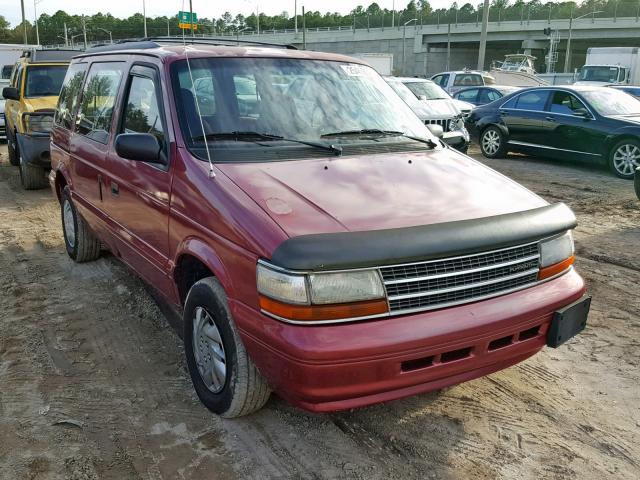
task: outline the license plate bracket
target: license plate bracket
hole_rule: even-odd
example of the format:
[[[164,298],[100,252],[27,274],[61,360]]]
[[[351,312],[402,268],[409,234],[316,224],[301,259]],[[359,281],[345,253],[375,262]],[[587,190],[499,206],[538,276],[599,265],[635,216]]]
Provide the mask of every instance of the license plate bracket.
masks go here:
[[[547,337],[547,345],[555,349],[579,333],[585,328],[591,301],[591,297],[586,295],[577,301],[555,312],[551,324]]]

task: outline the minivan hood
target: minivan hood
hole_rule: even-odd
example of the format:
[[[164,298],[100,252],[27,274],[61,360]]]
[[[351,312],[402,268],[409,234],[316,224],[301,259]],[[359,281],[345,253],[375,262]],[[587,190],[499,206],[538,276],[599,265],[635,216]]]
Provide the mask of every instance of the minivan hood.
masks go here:
[[[491,216],[536,208],[548,204],[544,200],[506,177],[461,154],[448,149],[438,151],[383,154],[261,163],[217,164],[220,170],[242,189],[291,237],[307,234],[378,230],[424,225]]]

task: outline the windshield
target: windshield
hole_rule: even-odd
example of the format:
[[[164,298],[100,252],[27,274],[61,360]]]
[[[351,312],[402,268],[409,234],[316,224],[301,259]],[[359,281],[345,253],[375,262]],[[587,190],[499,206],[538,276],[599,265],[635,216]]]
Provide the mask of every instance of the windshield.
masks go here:
[[[182,130],[188,146],[202,149],[206,141],[212,149],[236,148],[239,142],[243,148],[277,147],[289,142],[312,142],[326,146],[337,144],[379,141],[407,143],[407,138],[382,135],[373,139],[371,135],[360,138],[352,133],[343,137],[335,133],[365,130],[398,131],[410,136],[431,139],[431,135],[422,123],[373,69],[357,64],[326,61],[270,58],[199,58],[190,60],[190,71],[185,60],[176,62],[172,70],[174,86]],[[332,134],[329,141],[326,134]]]
[[[424,99],[429,100],[446,99],[450,98],[448,94],[439,86],[432,82],[428,82],[406,82],[404,83],[411,92],[413,92],[415,96],[419,98],[422,96]]]
[[[585,66],[580,70],[579,79],[581,81],[588,81],[612,83],[617,81],[619,72],[619,67],[611,66],[613,67],[605,66]]]
[[[403,82],[390,80],[388,83],[391,87],[400,97],[403,101],[413,108],[420,105],[420,101],[416,96]]]
[[[60,66],[29,66],[26,70],[27,74],[26,79],[25,96],[28,97],[58,96],[59,95],[68,66],[62,65]]]
[[[640,100],[620,90],[605,88],[581,91],[582,96],[587,100],[596,111],[602,115],[635,115],[640,114]]]

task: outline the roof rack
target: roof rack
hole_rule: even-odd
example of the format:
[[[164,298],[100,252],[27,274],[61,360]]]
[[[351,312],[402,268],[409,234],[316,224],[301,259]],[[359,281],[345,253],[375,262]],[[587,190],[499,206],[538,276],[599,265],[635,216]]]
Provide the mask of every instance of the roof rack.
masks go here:
[[[249,45],[297,50],[296,46],[288,44],[280,44],[256,41],[235,39],[231,38],[176,36],[170,36],[168,37],[150,37],[135,39],[124,39],[112,44],[102,45],[88,49],[86,53],[104,52],[129,49],[147,49],[158,48],[165,44],[184,45],[182,44],[193,45],[231,46],[238,45]]]
[[[21,54],[21,58],[28,58],[29,63],[50,62],[62,61],[67,63],[73,57],[82,53],[82,50],[68,49],[27,49]]]

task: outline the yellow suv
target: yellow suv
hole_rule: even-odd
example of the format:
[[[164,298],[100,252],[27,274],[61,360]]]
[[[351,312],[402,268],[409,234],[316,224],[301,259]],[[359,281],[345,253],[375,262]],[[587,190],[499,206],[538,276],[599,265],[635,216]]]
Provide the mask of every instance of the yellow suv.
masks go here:
[[[71,58],[81,52],[70,50],[27,50],[22,55],[13,68],[10,80],[10,86],[4,88],[2,94],[6,101],[5,108],[6,130],[10,163],[15,166],[19,166],[22,185],[26,190],[43,188],[47,185],[46,171],[50,169],[49,137],[59,93]]]

